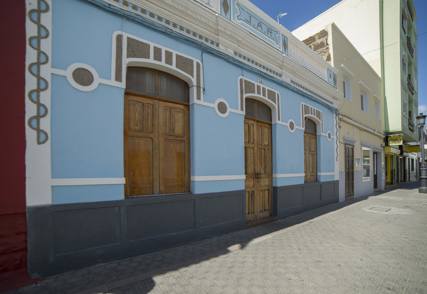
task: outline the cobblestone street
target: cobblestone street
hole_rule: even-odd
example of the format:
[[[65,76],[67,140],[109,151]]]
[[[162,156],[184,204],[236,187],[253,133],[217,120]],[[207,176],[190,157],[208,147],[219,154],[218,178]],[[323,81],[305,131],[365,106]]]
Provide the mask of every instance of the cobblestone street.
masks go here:
[[[403,188],[348,204],[335,204],[282,220],[167,250],[94,266],[48,278],[38,284],[20,289],[17,293],[185,293],[427,293],[427,196],[419,194],[416,189]]]

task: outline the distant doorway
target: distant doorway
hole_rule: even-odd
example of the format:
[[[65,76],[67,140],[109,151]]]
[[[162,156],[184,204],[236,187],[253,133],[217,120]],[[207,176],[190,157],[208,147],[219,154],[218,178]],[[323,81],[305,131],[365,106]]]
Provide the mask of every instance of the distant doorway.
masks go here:
[[[373,168],[374,186],[374,190],[377,190],[378,188],[378,152],[373,152]]]
[[[355,197],[354,196],[354,146],[349,144],[345,144],[344,146],[345,150],[345,197],[346,199]]]

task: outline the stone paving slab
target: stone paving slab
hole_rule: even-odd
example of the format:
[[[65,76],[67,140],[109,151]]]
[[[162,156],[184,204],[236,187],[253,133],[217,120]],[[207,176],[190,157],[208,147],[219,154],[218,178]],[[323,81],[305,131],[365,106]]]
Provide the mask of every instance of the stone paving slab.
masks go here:
[[[14,291],[19,294],[46,293],[243,293],[411,293],[427,293],[427,195],[420,195],[416,189],[399,189],[348,204],[335,204],[281,220],[179,247],[98,265],[51,277],[35,285]]]

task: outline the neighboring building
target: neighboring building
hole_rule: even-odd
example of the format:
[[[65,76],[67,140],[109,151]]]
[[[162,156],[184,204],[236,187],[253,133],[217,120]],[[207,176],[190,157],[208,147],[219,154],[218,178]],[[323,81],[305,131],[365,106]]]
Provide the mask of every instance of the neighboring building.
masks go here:
[[[335,69],[317,54],[247,0],[200,1],[114,0],[63,1],[27,0],[27,25],[26,94],[38,93],[35,102],[26,97],[26,152],[29,270],[32,275],[43,276],[98,262],[147,252],[196,238],[243,227],[250,223],[276,217],[283,217],[303,210],[338,201],[338,168],[337,115],[338,98]],[[32,73],[34,65],[41,70]]]
[[[307,45],[320,54],[337,69],[337,83],[340,96],[339,117],[339,142],[340,200],[369,195],[376,190],[384,189],[384,155],[383,151],[384,143],[383,127],[384,127],[383,105],[384,100],[381,89],[381,79],[333,22],[324,28],[319,28],[319,32],[303,40]]]
[[[416,180],[416,154],[407,151],[413,151],[411,145],[418,140],[415,124],[415,118],[418,112],[416,34],[416,15],[413,0],[343,0],[334,6],[292,32],[302,40],[307,38],[330,23],[335,23],[344,34],[373,68],[382,79],[385,102],[384,106],[386,143],[385,151],[386,183],[390,185],[400,182]]]
[[[25,190],[25,123],[24,119],[25,113],[25,48],[26,44],[25,29],[25,1],[10,1],[5,3],[0,12],[1,21],[3,25],[1,30],[4,41],[1,51],[0,65],[3,69],[0,75],[2,82],[2,105],[0,109],[2,139],[1,143],[0,164],[0,284],[0,292],[20,286],[29,281],[27,270],[27,240]]]

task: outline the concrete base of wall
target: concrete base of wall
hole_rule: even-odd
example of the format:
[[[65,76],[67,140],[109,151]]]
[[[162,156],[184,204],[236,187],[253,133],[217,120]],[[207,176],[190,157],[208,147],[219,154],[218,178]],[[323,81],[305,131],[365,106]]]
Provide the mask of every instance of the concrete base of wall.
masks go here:
[[[245,190],[205,194],[181,194],[152,196],[116,201],[34,207],[28,209],[28,261],[30,274],[34,277],[42,277],[102,262],[146,253],[182,244],[188,242],[244,228],[247,226],[245,218]],[[338,201],[338,181],[317,183],[279,187],[275,187],[273,193],[273,216],[284,217],[306,210]]]

